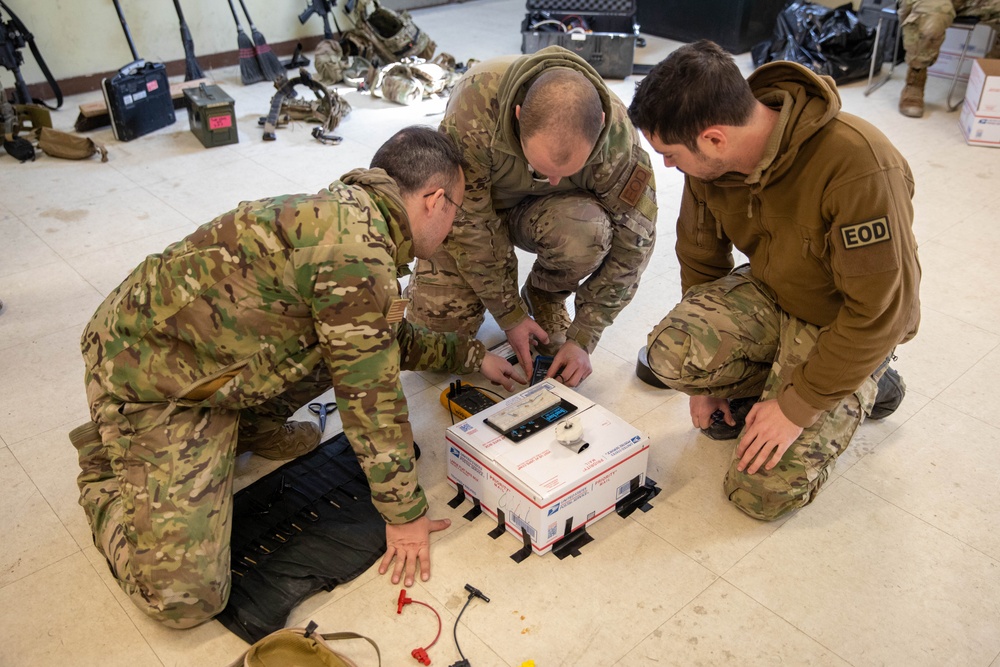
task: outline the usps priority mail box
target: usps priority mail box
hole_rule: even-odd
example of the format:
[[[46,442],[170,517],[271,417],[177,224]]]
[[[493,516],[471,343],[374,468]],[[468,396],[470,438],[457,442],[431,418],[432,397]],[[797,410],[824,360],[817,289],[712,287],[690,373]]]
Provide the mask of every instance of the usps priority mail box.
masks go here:
[[[483,510],[496,521],[502,510],[506,530],[523,543],[525,534],[529,535],[532,551],[540,555],[547,553],[564,536],[603,517],[615,509],[616,503],[644,485],[648,462],[649,438],[603,407],[555,381],[543,381],[447,429],[449,483],[458,490],[460,486],[468,500],[477,499]],[[577,408],[538,431],[516,442],[485,423],[491,417],[518,403],[531,400],[543,391],[551,392]],[[588,445],[579,453],[556,438],[561,422],[574,419],[582,426],[582,441]]]

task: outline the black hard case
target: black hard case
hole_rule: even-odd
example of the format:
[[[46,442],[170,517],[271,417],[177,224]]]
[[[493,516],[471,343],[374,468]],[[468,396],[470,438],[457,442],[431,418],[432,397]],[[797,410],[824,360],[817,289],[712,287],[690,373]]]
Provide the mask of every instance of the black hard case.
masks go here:
[[[522,24],[522,53],[532,53],[552,45],[558,45],[576,53],[593,66],[603,78],[622,79],[632,74],[636,41],[640,29],[636,22],[637,0],[527,0],[526,6],[527,12]],[[592,32],[585,34],[540,31],[530,29],[533,24],[532,15],[542,11],[548,18],[562,22],[567,17],[578,17],[587,22]]]
[[[129,141],[174,123],[176,119],[169,83],[164,64],[150,63],[140,60],[122,69],[113,77],[102,80],[102,86],[115,138],[121,141]]]
[[[102,79],[102,87],[115,138],[121,141],[129,141],[174,123],[175,118],[171,91],[164,64],[150,63],[140,58],[137,52],[127,23],[118,0],[112,0],[133,57],[133,62],[121,68],[114,77]]]

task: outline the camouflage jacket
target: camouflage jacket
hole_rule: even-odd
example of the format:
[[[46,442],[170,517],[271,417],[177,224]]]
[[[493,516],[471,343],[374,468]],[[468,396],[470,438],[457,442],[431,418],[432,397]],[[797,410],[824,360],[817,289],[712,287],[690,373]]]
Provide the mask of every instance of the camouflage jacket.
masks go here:
[[[478,64],[461,79],[453,91],[441,127],[461,148],[467,163],[464,207],[469,216],[460,215],[444,246],[455,259],[460,272],[504,330],[527,318],[527,308],[518,295],[517,262],[508,232],[498,211],[510,209],[526,197],[578,190],[593,193],[607,211],[613,225],[612,249],[593,277],[578,290],[576,317],[566,336],[592,352],[602,332],[635,295],[640,275],[647,263],[655,240],[655,186],[649,159],[623,105],[589,64],[569,51],[555,45],[530,55],[494,59]],[[607,120],[589,160],[581,171],[555,185],[536,180],[523,155],[514,107],[522,102],[533,79],[550,67],[577,69],[590,78],[600,94]]]
[[[381,170],[354,170],[316,195],[290,195],[241,204],[160,253],[147,258],[102,304],[82,335],[82,349],[89,370],[111,396],[123,402],[161,402],[238,409],[258,404],[284,391],[324,361],[330,370],[344,429],[368,477],[375,506],[389,523],[407,522],[426,513],[427,501],[417,481],[408,411],[399,376],[401,369],[427,369],[468,372],[478,369],[485,353],[482,343],[454,334],[436,334],[403,321],[398,279],[413,257],[409,224],[396,184]],[[205,395],[206,386],[216,388],[205,400],[192,400],[191,395]]]

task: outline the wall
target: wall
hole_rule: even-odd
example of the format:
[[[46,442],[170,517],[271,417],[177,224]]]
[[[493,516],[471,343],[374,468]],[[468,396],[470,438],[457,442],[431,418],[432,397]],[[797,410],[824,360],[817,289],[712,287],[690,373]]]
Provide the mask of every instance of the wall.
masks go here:
[[[31,32],[42,55],[57,80],[114,71],[133,60],[112,0],[5,0]],[[153,62],[165,62],[184,59],[177,15],[171,0],[119,0],[140,57]],[[182,9],[191,32],[197,56],[235,51],[237,47],[236,27],[226,0],[181,0]],[[279,43],[322,34],[322,22],[314,15],[302,26],[296,17],[306,6],[305,0],[244,0],[258,30],[263,33],[269,43]],[[21,51],[25,61],[21,72],[28,84],[43,82],[44,78],[29,49]],[[0,83],[5,87],[13,86],[13,75],[0,67]],[[250,30],[237,0],[233,0],[245,31],[249,36]],[[339,25],[346,28],[350,24],[338,6],[336,10]]]

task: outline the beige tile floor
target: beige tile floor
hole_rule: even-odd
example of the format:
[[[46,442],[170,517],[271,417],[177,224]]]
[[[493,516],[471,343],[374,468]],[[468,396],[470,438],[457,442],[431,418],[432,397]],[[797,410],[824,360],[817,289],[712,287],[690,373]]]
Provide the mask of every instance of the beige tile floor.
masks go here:
[[[774,525],[751,520],[727,504],[720,485],[732,445],[707,440],[689,427],[684,396],[642,385],[633,375],[635,354],[648,332],[680,295],[672,247],[681,175],[656,166],[660,213],[659,245],[634,301],[605,335],[594,357],[595,374],[580,389],[652,436],[649,475],[663,488],[651,511],[622,519],[613,514],[590,528],[595,539],[578,558],[533,557],[518,565],[507,557],[520,546],[510,535],[492,541],[484,518],[470,523],[445,503],[452,497],[439,444],[449,419],[437,401],[450,376],[409,373],[405,379],[417,440],[425,446],[419,472],[432,500],[432,515],[452,518],[452,528],[434,536],[434,576],[410,594],[438,608],[446,633],[430,653],[435,665],[449,665],[458,658],[450,633],[470,582],[493,599],[471,605],[457,630],[464,653],[476,667],[535,665],[939,665],[1000,667],[1000,472],[994,467],[999,436],[1000,274],[994,263],[1000,243],[1000,150],[964,145],[955,114],[944,111],[945,83],[933,78],[928,85],[928,114],[922,121],[903,118],[894,109],[903,77],[899,71],[885,87],[866,99],[861,82],[841,87],[844,107],[881,127],[909,159],[917,178],[916,227],[923,266],[923,323],[919,338],[897,351],[910,392],[900,411],[882,423],[865,424],[815,504]],[[87,417],[77,337],[92,311],[137,262],[244,199],[318,189],[351,168],[366,165],[381,142],[405,124],[435,124],[445,103],[438,99],[408,108],[348,93],[355,112],[340,126],[341,146],[321,146],[302,125],[280,130],[275,143],[262,143],[256,123],[271,95],[267,84],[241,87],[235,67],[209,72],[236,100],[241,143],[205,151],[188,129],[186,120],[129,144],[115,142],[107,129],[92,134],[111,150],[108,164],[66,162],[43,156],[24,166],[0,156],[0,362],[0,665],[222,666],[246,646],[215,621],[183,633],[162,628],[136,611],[110,578],[76,503],[75,458],[65,434]],[[431,614],[395,615],[396,587],[372,569],[356,580],[303,602],[288,621],[298,625],[314,618],[324,629],[364,631],[381,645],[384,665],[416,665],[408,653],[433,635]],[[419,24],[460,60],[520,51],[521,1],[478,0],[414,13]],[[652,37],[636,59],[655,63],[678,44]],[[249,455],[240,460],[240,488],[271,468]],[[71,99],[54,120],[69,130],[86,95]],[[344,647],[364,665],[375,664],[364,646]],[[635,84],[632,78],[610,84],[627,101]],[[494,325],[481,333],[491,343],[500,337]],[[749,56],[737,60],[749,72]]]

